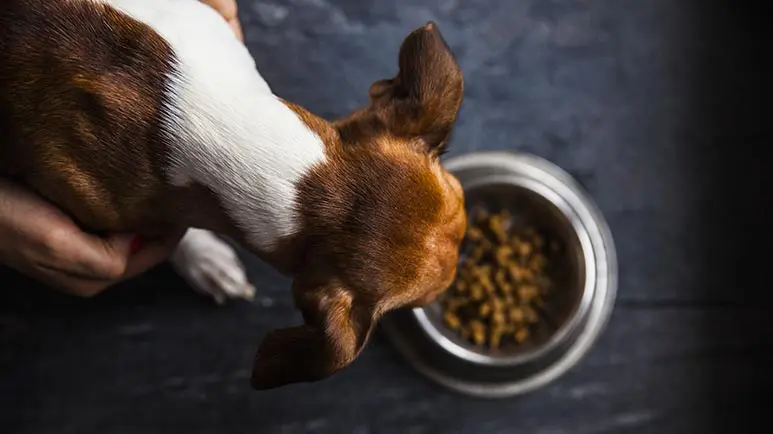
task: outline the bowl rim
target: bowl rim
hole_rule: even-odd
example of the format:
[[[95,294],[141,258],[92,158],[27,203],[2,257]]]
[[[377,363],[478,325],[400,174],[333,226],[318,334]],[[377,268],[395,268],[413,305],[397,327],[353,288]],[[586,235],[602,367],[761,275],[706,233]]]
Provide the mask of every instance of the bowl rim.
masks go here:
[[[563,220],[568,223],[579,242],[579,249],[583,258],[581,267],[584,271],[584,278],[578,303],[574,305],[569,318],[556,330],[551,335],[547,341],[529,351],[512,355],[503,355],[487,354],[483,351],[476,351],[451,340],[427,314],[428,307],[414,308],[412,312],[424,331],[446,351],[471,363],[494,366],[511,366],[531,362],[544,356],[562,344],[581,324],[588,312],[593,300],[596,283],[595,269],[596,263],[590,238],[583,223],[566,200],[549,186],[532,178],[514,173],[513,174],[485,175],[461,186],[465,192],[479,187],[498,184],[505,184],[528,190],[546,200],[559,212]]]

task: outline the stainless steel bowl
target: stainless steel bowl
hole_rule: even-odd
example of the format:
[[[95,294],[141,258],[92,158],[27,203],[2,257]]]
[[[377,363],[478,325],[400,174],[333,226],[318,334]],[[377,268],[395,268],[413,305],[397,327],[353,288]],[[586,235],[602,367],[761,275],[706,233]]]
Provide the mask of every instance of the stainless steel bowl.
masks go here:
[[[549,300],[550,328],[538,329],[530,344],[496,352],[476,347],[461,339],[443,324],[439,304],[432,304],[424,308],[396,311],[386,316],[381,323],[386,335],[417,370],[444,386],[465,394],[491,398],[512,396],[532,391],[558,378],[576,364],[590,348],[603,328],[613,306],[617,287],[617,264],[613,241],[607,225],[593,201],[569,175],[556,166],[536,156],[503,152],[479,152],[453,158],[445,163],[446,168],[458,178],[464,189],[468,209],[481,204],[490,208],[508,208],[513,215],[557,236],[564,247],[556,265],[562,272],[554,277],[556,294]]]

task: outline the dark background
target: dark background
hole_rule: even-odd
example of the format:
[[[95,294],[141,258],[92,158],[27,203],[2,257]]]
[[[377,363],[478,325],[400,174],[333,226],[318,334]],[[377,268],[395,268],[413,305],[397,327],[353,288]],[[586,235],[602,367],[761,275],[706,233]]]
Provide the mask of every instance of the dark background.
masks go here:
[[[441,389],[412,371],[380,334],[351,368],[325,382],[260,393],[248,389],[250,360],[262,335],[270,329],[300,321],[291,305],[288,282],[253,258],[245,257],[258,292],[257,301],[218,308],[191,291],[165,266],[91,300],[74,299],[51,292],[10,271],[0,269],[0,433],[336,433],[530,433],[732,433],[770,432],[764,412],[771,406],[772,366],[770,192],[763,187],[770,177],[771,122],[763,118],[770,71],[763,63],[772,54],[763,13],[756,3],[671,0],[366,0],[239,0],[248,45],[262,73],[276,93],[326,117],[337,117],[365,102],[370,82],[395,74],[397,50],[405,34],[431,19],[437,21],[466,75],[465,100],[450,155],[482,149],[509,149],[535,153],[563,166],[583,183],[604,211],[617,242],[620,267],[620,295],[608,329],[580,365],[549,387],[519,399],[488,401],[466,398]]]

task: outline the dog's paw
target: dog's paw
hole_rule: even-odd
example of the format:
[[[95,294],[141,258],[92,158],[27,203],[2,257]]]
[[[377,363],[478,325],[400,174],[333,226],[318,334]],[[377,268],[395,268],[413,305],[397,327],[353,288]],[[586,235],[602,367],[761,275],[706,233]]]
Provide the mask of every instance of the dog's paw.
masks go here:
[[[242,263],[231,246],[209,231],[197,229],[189,229],[177,247],[171,258],[171,262],[178,273],[198,292],[213,297],[218,304],[223,304],[228,299],[239,298],[253,300],[255,290],[248,280]]]

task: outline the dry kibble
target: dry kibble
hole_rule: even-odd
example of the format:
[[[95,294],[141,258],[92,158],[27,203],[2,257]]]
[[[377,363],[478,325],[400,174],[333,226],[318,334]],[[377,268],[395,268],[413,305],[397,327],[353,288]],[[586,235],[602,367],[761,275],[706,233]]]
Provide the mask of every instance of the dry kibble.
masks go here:
[[[532,249],[532,245],[527,243],[519,243],[518,248],[518,252],[521,257],[528,257],[531,253]]]
[[[485,227],[487,222],[489,218],[489,213],[483,209],[481,208],[477,210],[477,211],[474,215],[474,219],[473,219],[476,225],[480,227]],[[475,226],[474,226],[470,228],[475,228]]]
[[[538,296],[539,294],[538,290],[536,286],[531,284],[525,284],[518,287],[517,293],[520,299],[525,302],[529,302]]]
[[[512,279],[517,283],[521,282],[525,280],[525,273],[524,269],[517,265],[512,264],[508,266],[508,271]]]
[[[486,318],[490,315],[492,311],[491,304],[487,303],[482,303],[479,309],[479,316],[482,318]]]
[[[524,327],[517,330],[514,335],[515,340],[519,343],[523,343],[528,339],[530,334],[528,328]]]
[[[482,275],[480,279],[480,283],[486,292],[486,293],[490,293],[495,291],[495,287],[494,282],[492,282],[488,275]]]
[[[459,318],[455,313],[447,311],[445,314],[444,319],[446,324],[453,330],[459,330],[461,326],[461,322]]]
[[[447,311],[454,312],[466,304],[468,301],[465,297],[457,297],[455,298],[448,298],[444,300],[444,306]]]
[[[470,327],[473,340],[476,345],[481,345],[485,342],[486,334],[486,327],[481,320],[474,320],[470,323]]]
[[[468,285],[465,281],[460,281],[456,283],[456,288],[458,292],[462,293],[467,291]]]
[[[514,307],[509,310],[510,321],[516,323],[523,323],[525,319],[525,315],[522,309],[518,307]]]
[[[467,233],[467,237],[471,240],[476,241],[483,239],[484,235],[481,229],[473,227],[469,229]]]
[[[507,279],[507,273],[505,269],[498,269],[495,276],[495,281],[496,285],[500,288],[503,293],[511,292],[512,287]]]
[[[497,311],[492,315],[492,319],[491,320],[492,324],[499,326],[501,326],[505,324],[505,316],[502,311]]]
[[[502,337],[505,331],[502,327],[495,327],[490,334],[489,339],[489,348],[495,349],[499,347],[501,342]]]
[[[507,239],[507,232],[505,228],[505,223],[504,219],[502,215],[493,215],[489,221],[489,228],[494,234],[497,240],[500,244],[505,242]]]
[[[529,267],[534,270],[541,270],[545,266],[547,261],[545,256],[541,254],[537,254],[532,257],[529,262]]]
[[[515,224],[513,217],[506,211],[492,213],[481,209],[471,215],[467,236],[468,249],[466,259],[459,268],[456,283],[443,295],[444,322],[462,338],[480,346],[495,350],[508,345],[520,345],[532,338],[536,329],[545,320],[539,315],[545,308],[544,297],[550,295],[552,285],[549,277],[551,253],[560,251],[560,246],[556,241],[548,240],[533,227]]]
[[[484,343],[486,334],[484,329],[475,329],[477,330],[473,330],[472,335],[473,342],[477,345],[483,345]]]
[[[506,266],[509,262],[513,254],[512,248],[508,245],[504,245],[496,248],[496,259],[497,265],[501,267]]]
[[[523,310],[526,323],[535,323],[539,321],[539,319],[535,309],[534,309],[529,306],[525,306]]]
[[[471,300],[475,301],[479,301],[483,300],[484,296],[484,292],[483,287],[480,283],[473,284],[471,288],[470,297]]]

